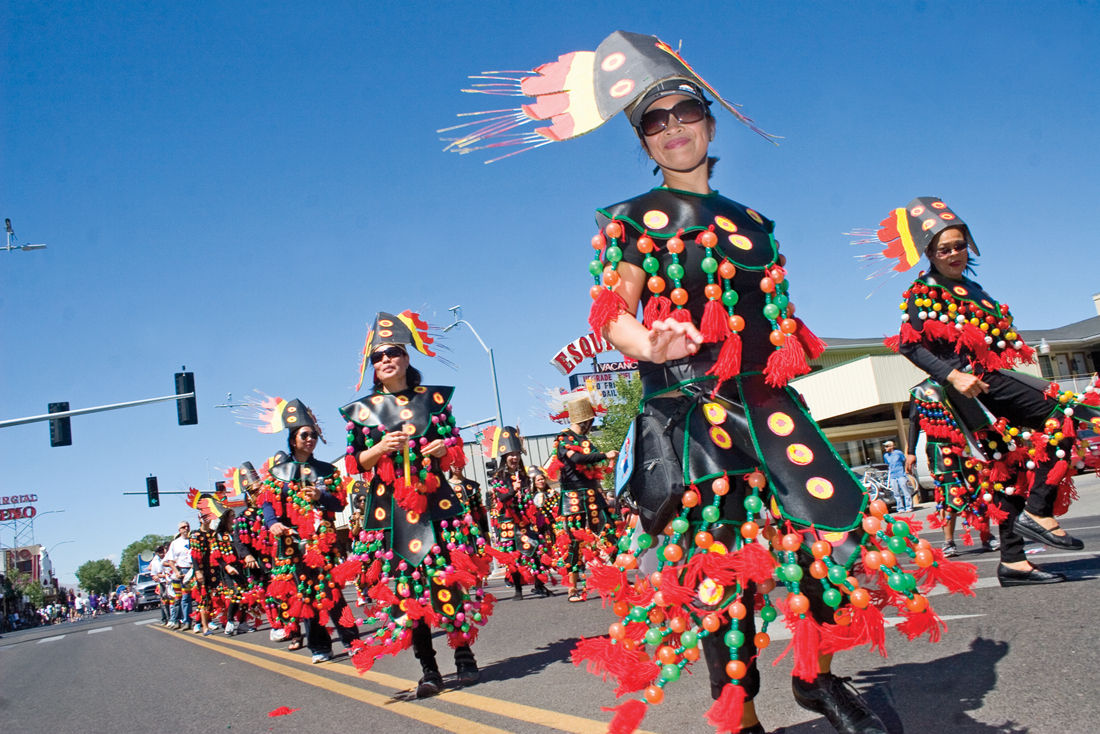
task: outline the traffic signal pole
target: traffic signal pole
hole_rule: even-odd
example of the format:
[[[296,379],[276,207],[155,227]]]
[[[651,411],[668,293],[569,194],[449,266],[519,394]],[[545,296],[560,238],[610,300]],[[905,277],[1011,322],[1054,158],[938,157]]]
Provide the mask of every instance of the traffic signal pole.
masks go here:
[[[55,413],[50,413],[22,418],[4,420],[0,421],[1,428],[80,415],[107,411],[166,401],[186,399],[195,397],[194,391],[186,393],[145,399],[94,407],[71,410]]]

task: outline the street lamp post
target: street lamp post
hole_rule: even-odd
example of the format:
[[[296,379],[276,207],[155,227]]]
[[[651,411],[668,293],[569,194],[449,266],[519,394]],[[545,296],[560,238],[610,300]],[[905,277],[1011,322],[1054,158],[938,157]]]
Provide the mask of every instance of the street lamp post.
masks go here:
[[[12,227],[10,218],[5,218],[6,245],[3,249],[9,252],[16,250],[30,251],[35,250],[46,249],[46,244],[35,244],[13,245],[13,240],[17,239]]]
[[[496,417],[498,426],[503,427],[502,414],[498,384],[493,350],[485,344],[473,326],[467,321],[461,318],[461,305],[456,305],[448,309],[452,314],[454,321],[450,324],[442,329],[444,334],[460,324],[464,324],[473,334],[479,343],[489,356],[492,382],[495,396],[496,406]]]

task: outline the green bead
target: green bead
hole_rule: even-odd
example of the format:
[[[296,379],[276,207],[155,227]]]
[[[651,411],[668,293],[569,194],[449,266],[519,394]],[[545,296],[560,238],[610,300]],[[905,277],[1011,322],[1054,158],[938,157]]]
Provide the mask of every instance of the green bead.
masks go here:
[[[473,614],[473,617],[474,621],[480,623],[482,620],[482,614],[481,616],[480,612],[477,612]]]
[[[789,304],[789,297],[782,294],[775,298],[774,302],[778,308],[782,310],[787,308]]]
[[[684,272],[683,266],[675,262],[669,264],[666,269],[668,276],[674,280],[679,280],[683,278]]]
[[[677,517],[672,521],[671,526],[674,532],[682,534],[686,532],[689,528],[689,523],[685,518]]]
[[[651,275],[655,274],[659,268],[659,261],[654,255],[647,255],[644,259],[642,264],[643,270]]]
[[[663,666],[662,665],[661,678],[666,681],[672,682],[678,680],[681,674],[680,669],[676,664],[668,664]]]
[[[840,604],[842,600],[842,595],[837,589],[828,589],[823,593],[822,598],[827,605],[833,608],[837,608]]]
[[[664,636],[659,628],[651,628],[646,632],[645,639],[646,643],[653,646],[660,644],[664,637]]]
[[[896,554],[902,553],[906,550],[907,546],[906,540],[903,537],[892,536],[887,539],[886,544],[891,551]]]
[[[769,605],[760,610],[760,615],[762,620],[769,623],[774,621],[777,617],[777,611],[774,606]]]
[[[909,537],[911,530],[907,523],[900,521],[894,521],[891,526],[893,535],[901,537]]]
[[[632,621],[640,621],[646,618],[646,610],[642,607],[636,607],[638,606],[632,608],[627,617]]]
[[[727,307],[735,307],[739,301],[739,295],[737,291],[732,289],[728,289],[723,292],[721,300],[722,304]]]
[[[617,246],[609,246],[605,252],[606,257],[611,263],[616,263],[622,260],[623,256],[621,248]]]
[[[595,276],[600,274],[603,269],[603,264],[597,259],[593,259],[589,264],[588,268],[591,275]]]
[[[756,495],[751,495],[746,497],[743,503],[746,510],[751,513],[758,513],[763,507],[763,501]]]
[[[769,303],[763,307],[763,313],[768,320],[773,320],[777,318],[780,313],[780,308],[773,303]]]
[[[797,563],[789,563],[782,566],[783,573],[786,580],[794,582],[800,581],[803,577],[803,569]]]
[[[712,505],[708,505],[702,509],[702,516],[703,520],[709,523],[716,522],[720,516],[720,512],[718,508]]]
[[[646,549],[650,548],[654,541],[654,537],[648,534],[644,533],[637,536],[637,544],[639,548]]]
[[[785,278],[784,280],[777,284],[777,288],[780,293],[787,293],[789,289],[789,279]]]
[[[698,643],[699,637],[697,633],[691,630],[687,630],[680,635],[680,639],[681,645],[685,648],[694,648]]]
[[[630,545],[630,541],[629,537],[625,536],[620,538],[618,542],[618,549],[623,552],[629,551]]]
[[[736,629],[731,629],[724,635],[724,641],[727,647],[735,649],[740,647],[744,644],[745,638],[744,633]]]
[[[889,573],[887,577],[888,586],[892,589],[900,592],[904,590],[905,584],[905,576],[902,572],[896,572]]]
[[[902,573],[902,592],[909,592],[916,589],[917,583],[916,578],[910,574]]]
[[[828,572],[828,579],[833,583],[838,585],[844,583],[847,578],[847,574],[843,566],[834,565],[829,567]]]
[[[700,265],[701,269],[708,274],[712,274],[716,272],[718,268],[718,261],[713,257],[708,256],[703,258]]]

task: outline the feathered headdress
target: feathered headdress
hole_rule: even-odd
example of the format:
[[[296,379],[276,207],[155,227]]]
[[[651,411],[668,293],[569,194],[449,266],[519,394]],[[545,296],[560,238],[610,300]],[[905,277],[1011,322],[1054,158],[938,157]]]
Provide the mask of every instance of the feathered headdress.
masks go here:
[[[385,312],[379,312],[366,336],[359,365],[359,379],[354,390],[359,390],[363,383],[371,352],[383,344],[407,345],[426,356],[433,357],[439,356],[429,346],[435,342],[435,338],[429,335],[430,324],[421,319],[419,314],[410,310],[406,310],[396,315]]]
[[[246,421],[262,433],[272,434],[305,426],[311,426],[316,430],[321,441],[326,443],[322,431],[312,411],[300,399],[286,400],[280,397],[270,397],[257,390],[260,398],[246,398],[242,406],[234,409],[234,414]]]
[[[903,273],[915,266],[936,236],[947,228],[956,227],[963,231],[969,248],[976,256],[980,253],[967,225],[939,197],[916,197],[906,207],[893,209],[881,222],[877,231],[867,229],[853,230],[846,235],[857,237],[851,244],[861,246],[882,244],[886,247],[879,252],[857,255],[856,258],[869,264],[882,263],[882,267],[869,275],[868,280],[890,273],[891,277],[898,273]]]
[[[260,483],[260,478],[252,464],[246,461],[239,466],[226,470],[224,475],[226,479],[226,504],[231,507],[243,507],[247,505],[247,493],[258,491]]]
[[[670,46],[654,36],[616,31],[601,42],[595,51],[577,51],[565,54],[530,71],[487,71],[469,78],[479,80],[463,92],[533,98],[533,102],[514,108],[459,114],[460,117],[476,116],[477,120],[438,130],[443,134],[470,127],[474,129],[458,137],[442,138],[449,143],[444,150],[463,154],[482,149],[521,146],[518,150],[490,159],[488,163],[548,144],[574,138],[594,130],[644,97],[654,86],[671,79],[685,79],[704,87],[742,123],[769,140],[775,137],[761,130],[706,82]],[[549,123],[531,130],[519,129],[537,122]]]
[[[496,426],[489,426],[481,434],[481,442],[486,459],[494,459],[512,453],[521,453],[525,451],[521,434],[517,428],[510,426],[505,426],[502,430]]]
[[[568,392],[561,390],[557,395],[551,395],[549,400],[550,412],[549,417],[556,422],[567,424],[571,423],[570,414],[570,405],[575,403],[580,399],[586,400],[591,404],[594,415],[603,415],[606,411],[602,394],[595,386],[594,381],[587,377],[584,385]]]

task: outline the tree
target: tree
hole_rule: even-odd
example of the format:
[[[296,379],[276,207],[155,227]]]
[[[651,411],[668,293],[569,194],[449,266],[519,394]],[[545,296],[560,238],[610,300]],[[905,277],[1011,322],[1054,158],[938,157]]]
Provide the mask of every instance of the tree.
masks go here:
[[[607,401],[606,410],[601,426],[593,435],[597,447],[604,452],[620,449],[630,427],[637,415],[643,394],[641,380],[636,374],[628,377],[621,376],[615,379],[616,399]],[[614,473],[610,471],[603,481],[606,489],[614,488]]]
[[[172,540],[171,536],[149,534],[127,546],[122,552],[119,567],[120,576],[124,579],[132,579],[138,572],[138,559],[143,551],[152,551],[162,544],[166,545]]]
[[[40,609],[44,606],[45,598],[45,592],[40,582],[32,577],[29,573],[20,573],[14,580],[13,586],[16,593],[20,597],[25,596],[36,609]]]
[[[120,583],[121,576],[117,567],[108,558],[85,562],[76,570],[75,574],[82,588],[98,594],[108,593]]]

